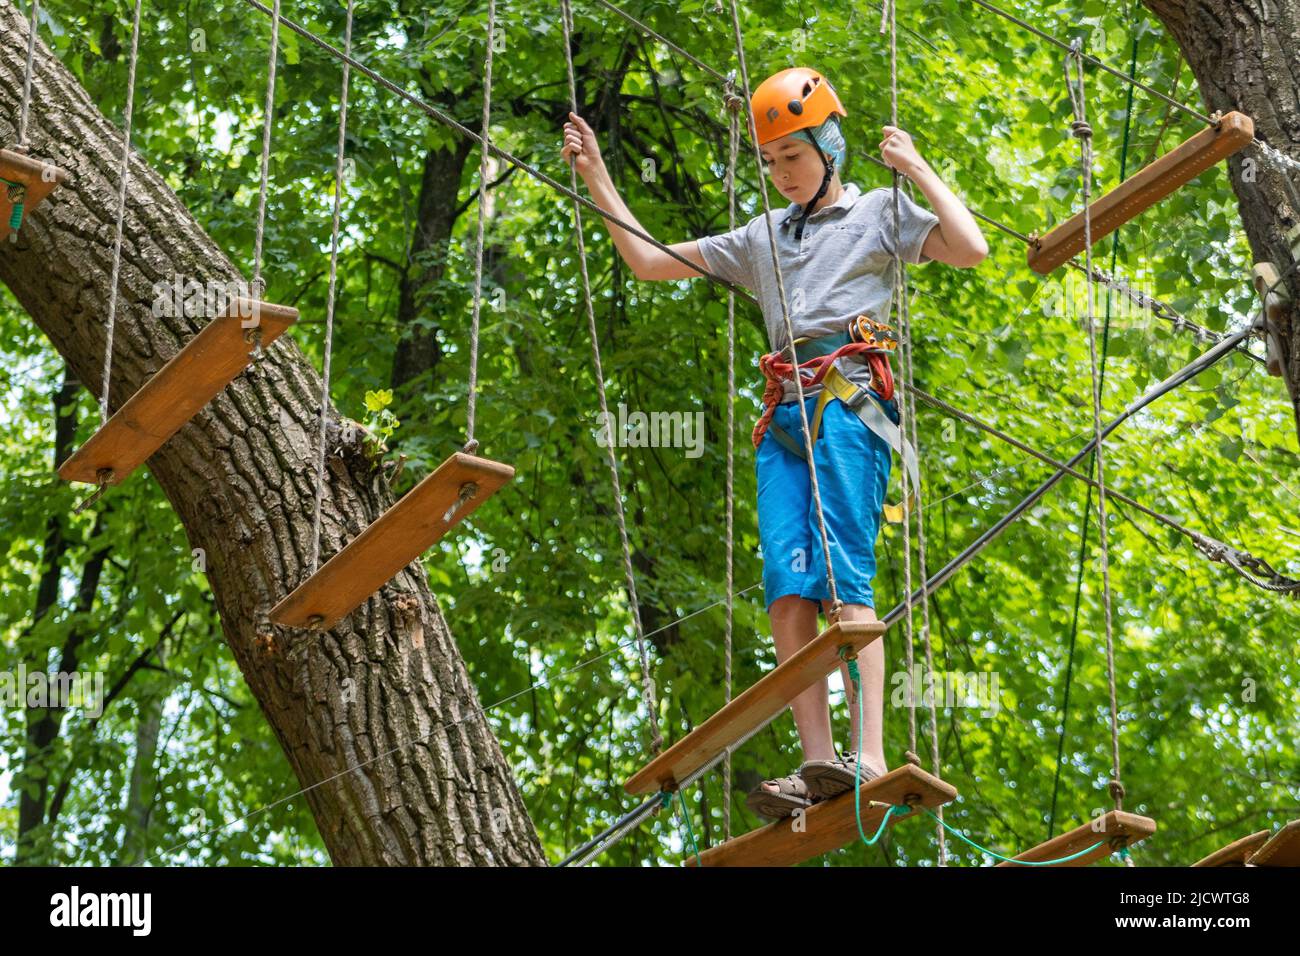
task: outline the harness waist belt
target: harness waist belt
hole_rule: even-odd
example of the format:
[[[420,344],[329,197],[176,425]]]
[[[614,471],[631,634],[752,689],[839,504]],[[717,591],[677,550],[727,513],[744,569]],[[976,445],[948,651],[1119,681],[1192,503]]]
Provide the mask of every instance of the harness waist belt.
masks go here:
[[[817,442],[822,415],[831,398],[839,399],[874,433],[899,454],[908,472],[911,490],[905,503],[884,505],[882,511],[887,521],[900,524],[909,510],[914,506],[919,485],[919,474],[915,449],[889,417],[878,396],[852,382],[832,366],[825,376],[811,424],[812,443]],[[775,440],[792,453],[803,459],[807,458],[803,445],[773,422],[768,427]],[[814,343],[839,337],[828,336],[810,340]],[[816,354],[830,354],[836,345]],[[800,355],[802,361],[809,356]]]

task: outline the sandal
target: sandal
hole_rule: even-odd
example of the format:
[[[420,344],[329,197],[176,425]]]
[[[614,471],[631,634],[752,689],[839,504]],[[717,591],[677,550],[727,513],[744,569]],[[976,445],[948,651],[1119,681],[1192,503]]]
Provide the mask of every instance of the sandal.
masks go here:
[[[846,754],[842,754],[833,760],[807,761],[800,769],[800,775],[807,785],[807,791],[820,799],[827,799],[840,795],[853,789],[856,770],[858,774],[857,779],[863,783],[876,779],[880,775],[864,763],[858,767],[856,751]]]
[[[752,812],[770,819],[783,819],[792,815],[796,810],[807,808],[821,799],[810,793],[805,780],[797,772],[787,776],[762,782],[776,784],[779,789],[775,792],[765,789],[762,783],[749,793],[746,800],[746,805]]]

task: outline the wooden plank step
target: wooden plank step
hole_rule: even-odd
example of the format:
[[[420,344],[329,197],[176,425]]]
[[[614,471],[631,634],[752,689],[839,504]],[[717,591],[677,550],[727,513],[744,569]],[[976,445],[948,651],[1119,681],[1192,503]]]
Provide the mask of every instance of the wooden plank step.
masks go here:
[[[515,475],[511,466],[457,451],[272,609],[270,620],[284,626],[327,630],[361,604],[477,508]],[[458,507],[463,488],[466,498]]]
[[[31,158],[21,153],[0,149],[0,180],[18,184],[14,186],[0,183],[0,240],[6,239],[12,231],[10,224],[16,200],[23,203],[23,217],[24,221],[57,186],[70,180],[70,174],[59,168]]]
[[[1300,821],[1291,821],[1270,838],[1262,847],[1247,860],[1248,865],[1271,867],[1300,867]]]
[[[1264,830],[1239,839],[1192,864],[1192,867],[1245,867],[1248,858],[1267,842],[1270,836],[1270,831]]]
[[[122,481],[161,446],[248,366],[252,345],[245,340],[242,321],[257,315],[263,347],[268,345],[299,318],[297,309],[244,298],[232,298],[227,314],[213,319],[155,374],[68,460],[57,471],[64,480],[98,483],[102,475],[109,486]]]
[[[792,866],[848,845],[859,839],[854,794],[852,789],[841,796],[811,805],[798,821],[798,830],[794,818],[777,821],[704,851],[697,864],[708,867],[769,866]],[[938,778],[910,764],[906,764],[862,785],[860,800],[864,833],[873,836],[888,808],[870,805],[869,800],[892,805],[935,807],[952,801],[957,795],[956,789]],[[916,814],[912,813],[891,815],[891,822]],[[697,866],[695,856],[691,855],[686,865]]]
[[[1207,128],[1153,162],[1091,204],[1091,231],[1094,244],[1212,166],[1248,145],[1254,139],[1254,124],[1250,117],[1238,112],[1230,112],[1223,116],[1219,128]],[[1046,275],[1084,250],[1084,215],[1082,210],[1029,246],[1028,264],[1036,272]]]
[[[841,663],[840,648],[847,646],[855,653],[882,635],[887,626],[880,622],[841,622],[830,627],[789,659],[771,671],[695,729],[631,777],[625,784],[625,790],[632,794],[647,794],[663,790],[674,790],[693,773],[784,710],[798,694],[829,674]]]
[[[1124,846],[1131,846],[1152,835],[1156,829],[1155,821],[1146,817],[1122,811],[1110,811],[1097,820],[1082,825],[1014,857],[1017,861],[1038,862],[1063,858],[1079,852],[1101,841],[1101,845],[1084,855],[1068,862],[1053,865],[1067,867],[1081,867],[1104,858]],[[1013,867],[1018,864],[1004,861],[997,863],[998,867]]]

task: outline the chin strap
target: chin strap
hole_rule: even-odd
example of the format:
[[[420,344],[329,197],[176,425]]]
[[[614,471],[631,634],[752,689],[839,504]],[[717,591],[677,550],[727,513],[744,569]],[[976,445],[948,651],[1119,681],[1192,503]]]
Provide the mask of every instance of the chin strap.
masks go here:
[[[807,219],[814,210],[818,203],[825,195],[835,171],[834,161],[826,158],[822,152],[825,169],[819,190],[803,210],[796,224],[795,237],[797,241],[801,241]],[[811,136],[808,137],[821,154],[821,148]]]

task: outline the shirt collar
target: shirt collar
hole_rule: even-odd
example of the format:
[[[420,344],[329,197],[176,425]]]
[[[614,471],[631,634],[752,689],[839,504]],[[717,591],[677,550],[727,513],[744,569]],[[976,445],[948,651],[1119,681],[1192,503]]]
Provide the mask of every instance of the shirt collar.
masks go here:
[[[841,195],[836,202],[828,206],[818,205],[809,217],[810,221],[819,217],[828,210],[838,208],[847,209],[851,207],[860,195],[860,191],[855,183],[844,184]],[[779,224],[784,226],[803,212],[800,204],[792,203],[786,210],[784,215]]]

